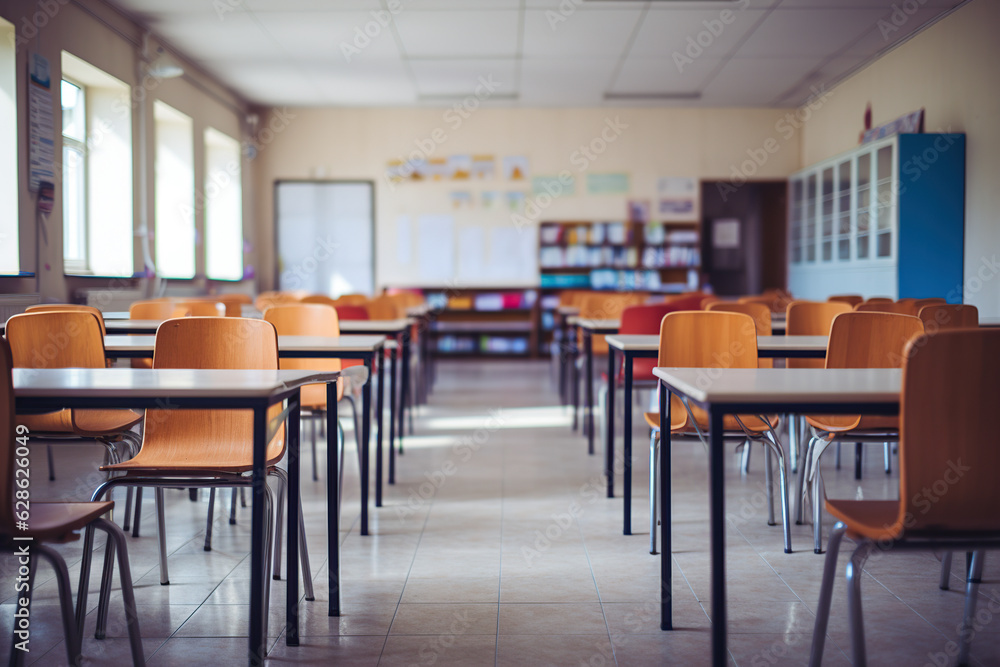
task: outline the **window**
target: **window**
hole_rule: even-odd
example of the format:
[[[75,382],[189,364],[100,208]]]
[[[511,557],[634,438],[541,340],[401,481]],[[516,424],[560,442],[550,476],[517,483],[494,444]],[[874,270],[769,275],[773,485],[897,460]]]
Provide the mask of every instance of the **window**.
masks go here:
[[[204,136],[206,169],[203,197],[205,214],[206,258],[206,275],[210,280],[241,280],[243,276],[242,179],[240,145],[238,141],[212,128],[207,128]]]
[[[155,258],[156,273],[163,278],[176,279],[192,279],[195,275],[194,163],[193,152],[193,123],[191,118],[160,101],[154,102],[155,138]]]
[[[16,93],[15,39],[14,25],[0,18],[0,274],[16,274],[20,270],[18,234],[18,195]]]
[[[133,275],[133,182],[130,89],[128,85],[65,51],[62,55],[63,80],[60,89],[63,113],[63,215],[64,271],[69,274],[127,277]]]

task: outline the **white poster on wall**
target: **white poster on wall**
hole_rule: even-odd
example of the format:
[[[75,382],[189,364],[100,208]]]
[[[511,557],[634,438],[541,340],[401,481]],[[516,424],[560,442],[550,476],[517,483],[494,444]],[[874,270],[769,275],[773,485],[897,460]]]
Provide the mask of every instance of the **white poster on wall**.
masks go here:
[[[486,265],[485,248],[485,237],[484,230],[480,227],[465,227],[460,230],[458,245],[458,273],[457,278],[460,284],[474,284],[483,280],[486,274],[484,270]]]
[[[452,216],[444,215],[421,215],[417,221],[418,284],[438,285],[454,279],[454,220]]]
[[[49,66],[48,60],[37,53],[31,53],[29,60],[29,83],[28,87],[29,125],[29,191],[38,191],[40,181],[54,183],[54,123]]]

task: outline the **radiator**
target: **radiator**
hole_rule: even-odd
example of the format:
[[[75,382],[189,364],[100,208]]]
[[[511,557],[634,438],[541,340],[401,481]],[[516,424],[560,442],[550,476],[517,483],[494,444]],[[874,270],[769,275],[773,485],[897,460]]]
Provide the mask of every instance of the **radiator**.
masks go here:
[[[40,294],[0,294],[0,321],[4,322],[12,316],[24,312],[27,307],[40,303]]]
[[[76,290],[74,294],[76,302],[95,307],[102,311],[128,311],[130,304],[138,300],[145,298],[142,291],[138,289],[102,289],[93,288]]]

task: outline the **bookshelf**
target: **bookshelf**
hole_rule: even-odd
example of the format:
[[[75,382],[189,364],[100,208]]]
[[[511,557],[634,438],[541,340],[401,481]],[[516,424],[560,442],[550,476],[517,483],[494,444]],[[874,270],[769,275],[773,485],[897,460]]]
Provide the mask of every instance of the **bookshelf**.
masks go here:
[[[437,312],[433,326],[429,331],[431,353],[437,358],[524,357],[534,356],[537,346],[537,290],[529,289],[466,288],[443,291],[425,290],[427,301]]]

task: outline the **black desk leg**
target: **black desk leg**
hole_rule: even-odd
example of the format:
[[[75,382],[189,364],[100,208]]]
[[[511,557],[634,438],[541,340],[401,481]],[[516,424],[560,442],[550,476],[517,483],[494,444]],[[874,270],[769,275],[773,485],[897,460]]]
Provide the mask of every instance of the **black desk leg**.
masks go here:
[[[607,479],[607,498],[614,498],[614,406],[615,376],[614,372],[615,352],[614,348],[609,348],[608,361],[608,388],[605,407],[606,419],[606,435],[605,472]]]
[[[585,422],[584,426],[587,432],[588,444],[588,454],[592,456],[595,452],[594,445],[594,436],[593,409],[594,405],[593,388],[593,337],[590,331],[585,329],[584,331],[585,353],[585,399],[586,403],[585,408]]]
[[[624,499],[623,522],[623,535],[631,535],[632,471],[633,460],[632,455],[632,434],[633,378],[632,359],[628,354],[623,352],[624,360],[624,385],[623,402],[624,408],[623,427],[624,431],[623,440],[623,455],[624,459],[623,472]]]
[[[671,503],[671,435],[669,426],[671,422],[671,409],[670,392],[661,383],[659,391],[660,439],[659,474],[659,509],[661,524],[660,532],[661,580],[660,600],[661,604],[661,630],[672,630],[672,526]]]
[[[400,399],[399,406],[399,418],[397,430],[399,438],[399,454],[404,454],[403,443],[407,402],[409,394],[408,387],[410,379],[409,375],[410,357],[410,338],[409,331],[403,331],[401,338],[402,342]]]
[[[390,351],[390,381],[389,440],[388,444],[389,450],[388,477],[388,483],[391,485],[395,484],[395,460],[396,456],[395,447],[396,417],[397,404],[396,397],[397,387],[396,383],[397,373],[396,367],[397,353],[396,345]]]
[[[553,336],[558,354],[557,362],[558,366],[558,388],[560,397],[561,405],[567,405],[566,382],[566,376],[565,376],[567,344],[564,329],[563,317],[557,314],[556,317],[557,324],[554,330]]]
[[[712,647],[712,663],[714,667],[724,667],[727,663],[727,626],[725,564],[725,517],[724,471],[723,414],[719,409],[709,406],[710,434],[710,519]]]
[[[577,346],[577,335],[575,327],[570,329],[570,333],[572,338],[570,357],[570,373],[572,386],[571,390],[573,405],[572,428],[575,432],[578,428],[578,416],[580,403],[579,388],[579,373],[578,364],[579,350]]]
[[[264,588],[269,582],[264,581],[264,560],[267,556],[265,551],[264,520],[265,507],[264,490],[266,467],[265,455],[267,440],[267,402],[262,402],[253,409],[253,444],[252,471],[251,564],[249,651],[249,664],[253,667],[264,665],[266,652],[264,621],[266,617],[264,607]]]
[[[372,366],[373,360],[369,356],[364,362],[369,374],[368,379],[362,390],[362,421],[361,426],[362,430],[361,439],[362,446],[360,475],[361,479],[361,517],[360,534],[364,536],[369,534],[368,504],[370,487],[370,437],[371,415],[371,388],[373,381],[373,370]]]
[[[382,507],[383,454],[383,421],[384,399],[384,354],[380,348],[376,354],[378,354],[377,364],[378,386],[378,393],[376,399],[376,472],[375,507]]]
[[[288,485],[287,490],[287,539],[286,550],[287,554],[286,597],[286,646],[299,646],[299,619],[298,608],[299,586],[299,545],[300,449],[300,395],[297,391],[289,400],[290,411],[287,419],[288,437],[287,462]]]
[[[340,454],[337,406],[337,383],[328,383],[327,388],[327,469],[328,489],[327,493],[328,523],[327,529],[328,539],[328,575],[329,595],[328,616],[339,616],[341,612],[339,538],[340,508]]]

